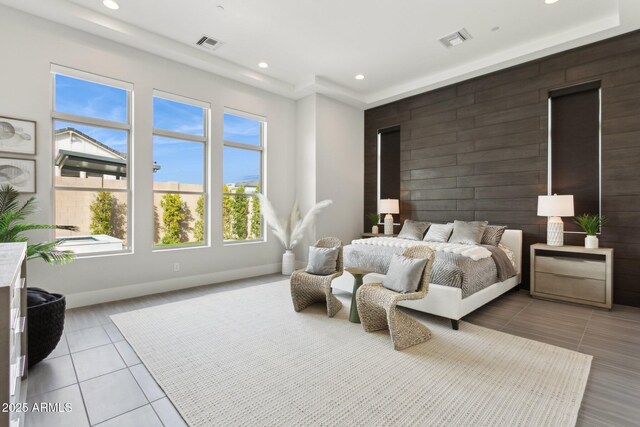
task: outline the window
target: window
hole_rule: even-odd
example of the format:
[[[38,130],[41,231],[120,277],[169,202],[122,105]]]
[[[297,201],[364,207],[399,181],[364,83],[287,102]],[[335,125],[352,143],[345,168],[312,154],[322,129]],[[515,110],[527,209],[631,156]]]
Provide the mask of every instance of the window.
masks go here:
[[[205,245],[208,240],[206,173],[208,122],[208,106],[200,102],[162,93],[156,91],[153,101],[153,186],[154,244],[155,248]]]
[[[132,88],[130,84],[55,66],[52,70],[54,90],[53,110],[52,114],[54,134],[54,208],[56,224],[78,226],[79,232],[56,230],[55,235],[61,242],[62,247],[80,254],[88,253],[125,251],[131,249],[130,214],[131,210],[130,177],[131,166],[129,162],[131,126],[131,100]]]
[[[261,118],[243,113],[224,113],[223,192],[223,239],[228,242],[235,241],[254,241],[263,239],[263,230],[260,212],[260,205],[256,193],[262,192],[263,184],[263,162],[264,144],[266,132],[266,122]]]
[[[591,82],[550,92],[549,99],[550,112],[549,171],[548,190],[550,194],[565,194],[574,196],[574,210],[576,215],[588,214],[600,214],[601,197],[600,184],[600,82]],[[581,228],[569,220],[565,225],[565,232],[581,232]]]

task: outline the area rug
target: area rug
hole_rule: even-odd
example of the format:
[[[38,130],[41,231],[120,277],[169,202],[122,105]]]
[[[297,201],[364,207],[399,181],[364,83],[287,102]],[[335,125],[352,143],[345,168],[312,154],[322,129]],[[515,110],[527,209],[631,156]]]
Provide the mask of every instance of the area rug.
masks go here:
[[[394,351],[388,332],[365,333],[360,325],[348,322],[349,296],[342,297],[345,307],[333,318],[327,318],[325,306],[318,304],[298,313],[293,310],[287,281],[283,281],[115,315],[111,318],[190,426],[234,425],[286,426],[297,425],[401,426],[405,425],[454,426],[569,426],[575,424],[591,366],[591,356],[462,322],[458,331],[451,330],[448,321],[416,312],[411,312],[432,329],[433,339],[403,351]]]

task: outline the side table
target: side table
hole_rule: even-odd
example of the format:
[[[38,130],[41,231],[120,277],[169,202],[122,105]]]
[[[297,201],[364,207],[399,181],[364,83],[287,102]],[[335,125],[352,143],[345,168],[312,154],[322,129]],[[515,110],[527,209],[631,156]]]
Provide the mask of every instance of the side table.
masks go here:
[[[373,271],[360,268],[354,268],[346,268],[345,270],[354,276],[354,281],[350,312],[349,321],[356,323],[360,323],[359,314],[357,308],[356,295],[359,288],[363,283],[363,276]]]

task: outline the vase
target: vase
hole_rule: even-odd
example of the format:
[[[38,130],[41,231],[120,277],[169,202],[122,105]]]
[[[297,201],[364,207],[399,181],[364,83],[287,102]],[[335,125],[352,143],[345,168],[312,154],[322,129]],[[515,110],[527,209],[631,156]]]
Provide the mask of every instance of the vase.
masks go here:
[[[378,234],[379,232],[379,227],[377,225],[373,225],[371,231],[372,234]]]
[[[585,239],[585,248],[595,249],[599,247],[599,242],[598,238],[594,235],[587,235]]]
[[[291,275],[293,272],[295,268],[295,255],[292,250],[286,250],[282,257],[282,274],[285,275]]]

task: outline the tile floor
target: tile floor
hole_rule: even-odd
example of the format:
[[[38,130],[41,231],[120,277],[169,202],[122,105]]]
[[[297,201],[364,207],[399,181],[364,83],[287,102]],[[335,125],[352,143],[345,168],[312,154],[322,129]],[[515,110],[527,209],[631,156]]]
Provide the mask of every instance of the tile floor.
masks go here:
[[[71,413],[28,413],[27,427],[135,426],[185,426],[183,420],[109,318],[113,314],[240,288],[264,284],[284,279],[280,274],[259,277],[81,308],[68,311],[64,336],[56,350],[46,359],[29,372],[28,402],[70,402],[74,408]],[[489,328],[594,355],[594,360],[578,421],[579,426],[626,425],[639,425],[640,413],[640,309],[617,305],[612,312],[530,298],[526,290],[506,294],[469,315],[464,320]]]

